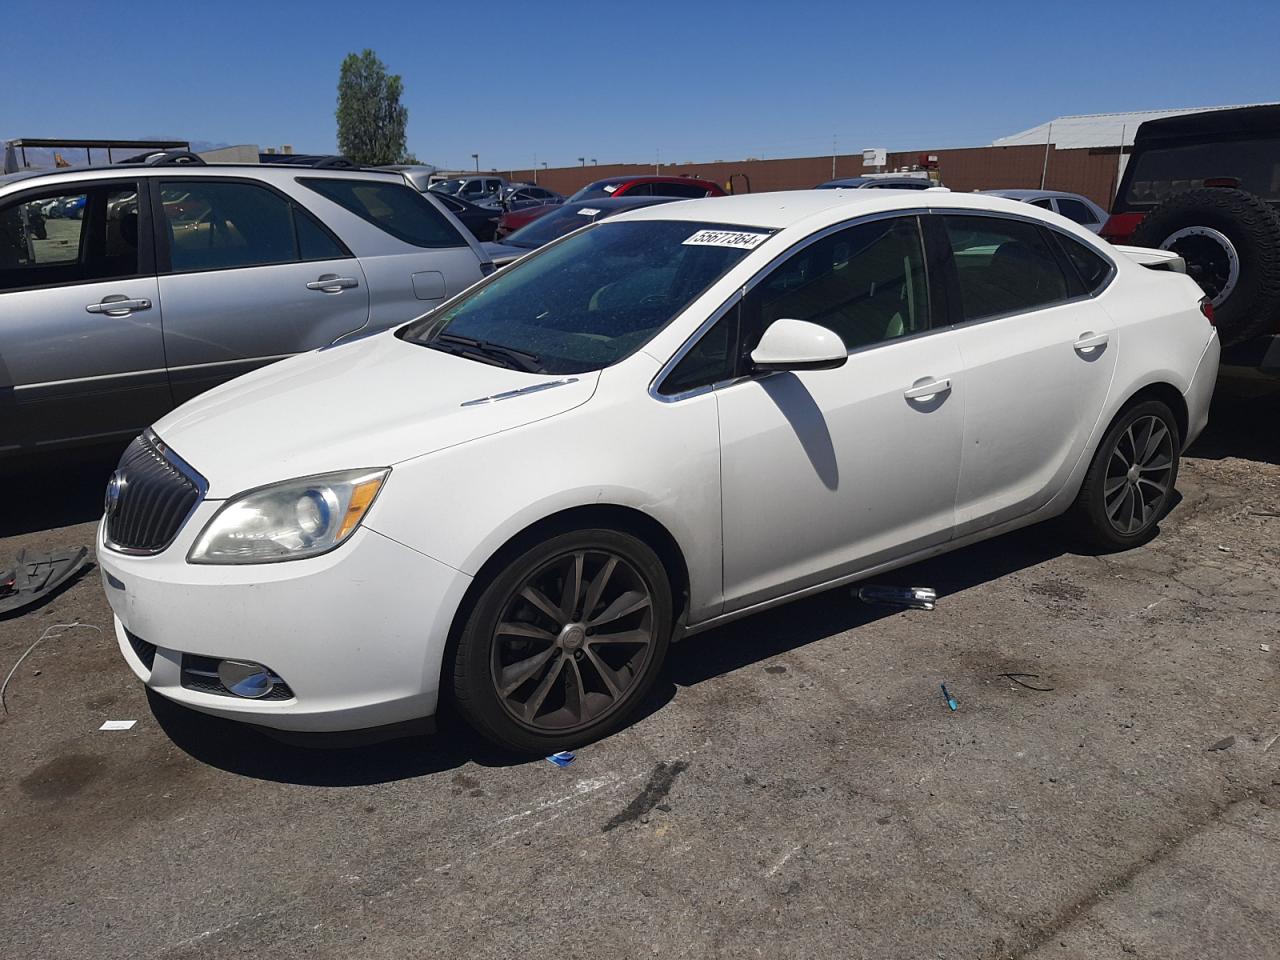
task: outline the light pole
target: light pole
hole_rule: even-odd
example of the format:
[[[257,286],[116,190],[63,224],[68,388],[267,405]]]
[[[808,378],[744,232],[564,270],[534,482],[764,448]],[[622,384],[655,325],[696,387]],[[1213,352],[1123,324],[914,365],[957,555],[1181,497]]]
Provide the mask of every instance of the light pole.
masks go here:
[[[578,159],[582,167],[585,167],[585,158],[583,157],[579,157]]]
[[[597,161],[596,158],[591,158],[591,162],[593,166],[597,165]]]
[[[475,163],[475,169],[477,173],[479,173],[479,169],[478,153],[473,153],[471,156]]]

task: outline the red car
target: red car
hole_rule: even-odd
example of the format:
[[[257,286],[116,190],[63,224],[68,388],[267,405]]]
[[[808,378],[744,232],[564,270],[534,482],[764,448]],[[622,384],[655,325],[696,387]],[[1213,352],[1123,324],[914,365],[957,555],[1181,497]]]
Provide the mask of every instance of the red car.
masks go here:
[[[717,183],[700,178],[661,176],[621,176],[598,180],[584,187],[568,198],[567,203],[626,196],[662,196],[686,198],[699,198],[726,195],[726,191]],[[509,212],[502,217],[495,230],[495,239],[499,240],[544,215],[560,208],[559,205],[547,204]]]

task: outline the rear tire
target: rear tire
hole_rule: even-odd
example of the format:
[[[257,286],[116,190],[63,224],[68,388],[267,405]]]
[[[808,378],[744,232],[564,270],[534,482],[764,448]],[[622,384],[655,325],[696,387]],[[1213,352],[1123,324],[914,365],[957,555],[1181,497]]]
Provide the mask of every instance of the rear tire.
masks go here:
[[[1254,195],[1238,189],[1202,188],[1179,193],[1155,208],[1143,219],[1131,238],[1134,245],[1173,250],[1183,256],[1190,274],[1213,301],[1217,331],[1224,345],[1237,343],[1273,329],[1280,314],[1280,217],[1272,207]]]
[[[1129,549],[1147,542],[1155,536],[1159,522],[1170,508],[1178,472],[1181,441],[1176,420],[1165,403],[1153,400],[1138,403],[1122,411],[1113,422],[1096,450],[1071,513],[1074,528],[1093,545],[1109,552]]]
[[[667,652],[672,624],[671,589],[662,562],[649,546],[632,535],[603,528],[568,532],[529,547],[494,572],[470,610],[459,637],[452,665],[452,697],[462,717],[484,737],[512,753],[544,755],[599,740],[621,726],[653,685]]]

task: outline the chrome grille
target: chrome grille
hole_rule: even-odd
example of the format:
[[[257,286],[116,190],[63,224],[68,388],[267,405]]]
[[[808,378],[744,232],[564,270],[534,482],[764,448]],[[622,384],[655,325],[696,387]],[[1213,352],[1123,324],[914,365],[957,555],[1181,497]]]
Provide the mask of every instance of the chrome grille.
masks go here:
[[[201,496],[204,488],[204,481],[164,445],[156,436],[149,431],[133,441],[124,453],[109,486],[106,507],[106,537],[108,546],[127,553],[152,554],[161,552],[170,545]]]

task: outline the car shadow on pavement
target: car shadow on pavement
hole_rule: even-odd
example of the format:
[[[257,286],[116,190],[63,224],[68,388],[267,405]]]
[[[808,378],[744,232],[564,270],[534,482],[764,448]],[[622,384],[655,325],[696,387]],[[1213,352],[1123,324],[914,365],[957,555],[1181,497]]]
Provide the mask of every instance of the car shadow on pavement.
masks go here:
[[[442,717],[442,733],[407,737],[361,746],[333,746],[333,739],[324,735],[295,736],[288,744],[248,725],[191,711],[147,690],[148,703],[156,722],[172,742],[195,760],[237,775],[262,780],[312,786],[362,786],[426,776],[452,770],[472,761],[483,766],[510,766],[530,762],[530,758],[502,754],[453,718]]]
[[[858,585],[847,585],[774,608],[693,637],[672,648],[664,681],[678,687],[691,686],[847,630],[855,629],[901,611],[900,607],[862,602],[853,595]],[[946,597],[1070,552],[1083,552],[1066,535],[1059,522],[1048,521],[871,578],[874,582],[906,586],[927,586],[937,590],[939,607],[945,611]]]
[[[63,454],[51,455],[11,465],[0,465],[0,484],[13,491],[26,490],[35,493],[21,498],[22,506],[13,510],[6,510],[0,518],[0,538],[45,531],[98,520],[102,514],[105,488],[124,448],[120,443]]]
[[[1243,396],[1220,384],[1212,400],[1208,426],[1187,452],[1186,456],[1215,460],[1232,457],[1280,465],[1280,392],[1251,397]]]

